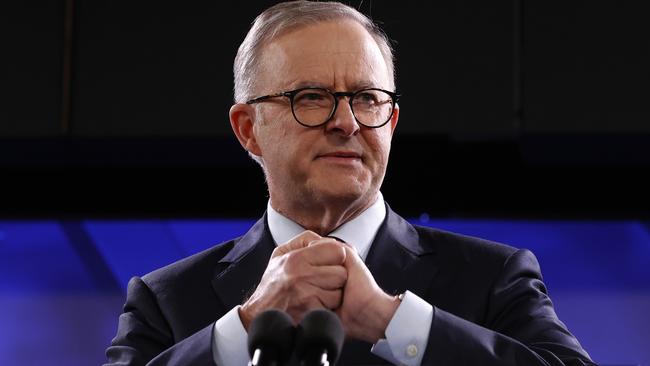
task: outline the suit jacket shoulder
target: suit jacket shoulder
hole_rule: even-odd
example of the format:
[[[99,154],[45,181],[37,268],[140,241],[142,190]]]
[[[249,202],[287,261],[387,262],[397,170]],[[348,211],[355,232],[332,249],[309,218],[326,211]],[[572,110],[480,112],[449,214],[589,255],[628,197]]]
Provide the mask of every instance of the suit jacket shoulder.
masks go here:
[[[197,277],[210,278],[220,260],[230,252],[241,238],[239,237],[219,244],[200,252],[184,258],[163,267],[157,269],[143,276],[142,279],[150,288],[154,293],[162,295],[169,293],[173,293],[187,286]]]

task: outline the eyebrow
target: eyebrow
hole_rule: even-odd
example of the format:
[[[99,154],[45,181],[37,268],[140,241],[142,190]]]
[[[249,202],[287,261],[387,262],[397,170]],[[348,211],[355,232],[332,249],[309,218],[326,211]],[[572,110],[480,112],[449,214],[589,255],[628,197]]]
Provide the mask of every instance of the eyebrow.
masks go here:
[[[331,88],[331,84],[326,84],[321,82],[313,81],[302,81],[292,85],[292,89],[296,89],[312,87],[322,88],[334,91],[336,91]],[[372,88],[376,87],[374,83],[364,80],[365,81],[360,81],[352,85],[352,91],[354,91],[368,88]]]

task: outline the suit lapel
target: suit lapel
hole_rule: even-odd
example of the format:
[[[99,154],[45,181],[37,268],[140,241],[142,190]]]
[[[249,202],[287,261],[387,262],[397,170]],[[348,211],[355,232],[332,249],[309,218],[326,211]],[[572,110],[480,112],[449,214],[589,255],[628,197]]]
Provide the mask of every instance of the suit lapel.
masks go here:
[[[227,255],[220,260],[217,266],[212,284],[217,295],[225,307],[226,311],[243,302],[255,289],[267,265],[275,245],[266,223],[266,215],[264,215],[234,246]]]
[[[378,232],[366,260],[367,265],[379,286],[388,294],[398,294],[408,290],[424,298],[433,278],[437,272],[437,268],[433,262],[435,251],[431,243],[423,245],[415,228],[405,220],[390,209],[387,204],[387,213],[385,221]]]

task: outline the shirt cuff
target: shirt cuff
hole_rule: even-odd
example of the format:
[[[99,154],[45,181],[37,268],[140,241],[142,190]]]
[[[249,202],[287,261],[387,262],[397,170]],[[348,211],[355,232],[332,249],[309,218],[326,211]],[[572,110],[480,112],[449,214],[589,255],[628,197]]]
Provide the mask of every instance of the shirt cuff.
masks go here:
[[[213,357],[216,365],[225,366],[241,366],[248,365],[249,359],[247,345],[247,332],[244,327],[239,316],[239,311],[240,306],[236,306],[227,313],[216,322],[214,328]]]
[[[414,366],[420,365],[427,346],[433,314],[433,307],[425,301],[409,291],[408,290],[405,294],[401,303],[394,314],[385,331],[386,339],[381,339],[372,347],[371,352],[376,355],[394,364]]]

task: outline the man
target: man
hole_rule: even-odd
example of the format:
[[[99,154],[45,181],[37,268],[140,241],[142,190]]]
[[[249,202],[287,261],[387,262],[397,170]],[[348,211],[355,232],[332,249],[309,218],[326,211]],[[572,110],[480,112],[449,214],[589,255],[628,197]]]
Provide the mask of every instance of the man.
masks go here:
[[[477,239],[410,225],[387,206],[379,190],[386,170],[392,136],[400,116],[394,80],[392,51],[384,34],[359,12],[340,3],[298,2],[278,4],[258,16],[235,59],[235,104],[230,111],[230,121],[238,141],[264,168],[270,196],[267,213],[247,234],[139,278],[132,278],[117,335],[107,351],[110,365],[243,365],[247,363],[246,330],[260,312],[272,308],[284,310],[297,322],[311,309],[324,308],[335,311],[343,323],[347,338],[339,364],[478,365],[591,365],[588,355],[557,318],[543,284],[535,257],[529,252]]]

